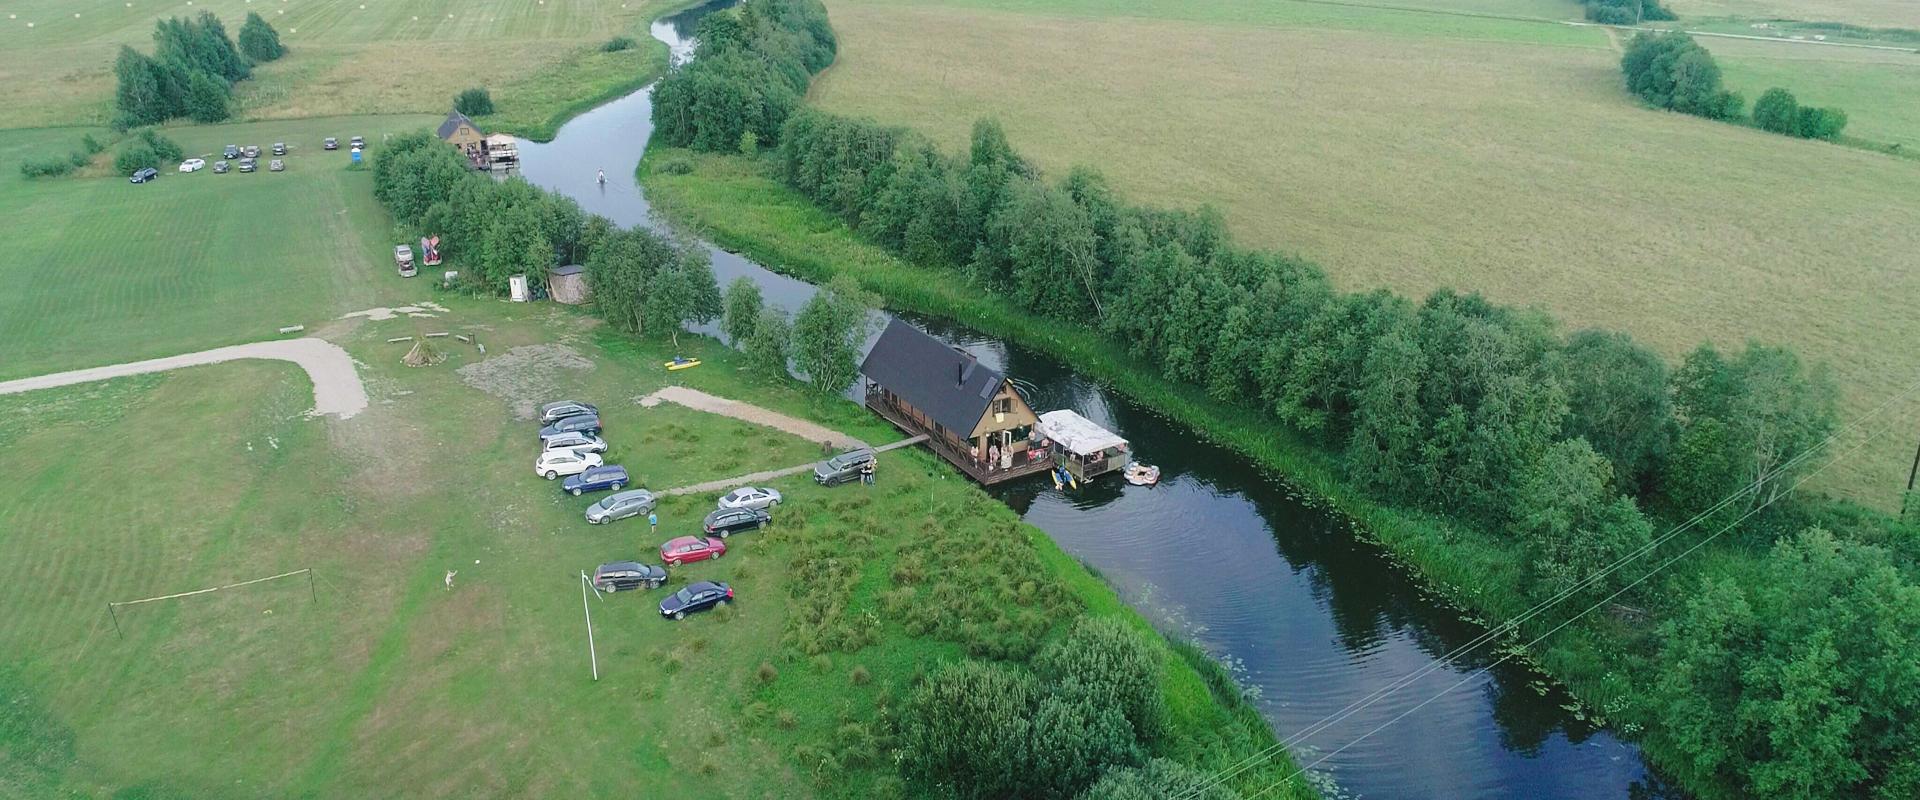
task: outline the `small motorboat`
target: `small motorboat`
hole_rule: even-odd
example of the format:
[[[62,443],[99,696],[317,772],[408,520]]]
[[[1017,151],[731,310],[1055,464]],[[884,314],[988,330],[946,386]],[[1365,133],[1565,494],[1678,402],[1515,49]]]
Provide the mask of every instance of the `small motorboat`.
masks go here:
[[[664,365],[669,371],[673,371],[692,368],[701,365],[701,360],[696,358],[677,357],[671,361],[665,362]]]
[[[1145,486],[1155,485],[1159,481],[1161,472],[1157,466],[1149,465],[1138,462],[1130,462],[1124,469],[1124,477],[1127,482],[1134,485]]]

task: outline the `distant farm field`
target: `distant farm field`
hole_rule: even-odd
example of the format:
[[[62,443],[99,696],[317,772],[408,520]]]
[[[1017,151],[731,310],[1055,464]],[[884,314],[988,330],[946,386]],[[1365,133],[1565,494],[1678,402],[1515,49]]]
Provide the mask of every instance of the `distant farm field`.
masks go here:
[[[1217,205],[1242,242],[1293,252],[1319,262],[1346,288],[1390,287],[1417,297],[1443,285],[1481,291],[1503,302],[1545,306],[1571,326],[1623,329],[1675,356],[1707,339],[1732,347],[1750,338],[1789,344],[1830,368],[1844,387],[1846,416],[1861,413],[1920,376],[1920,322],[1907,307],[1920,293],[1920,163],[1643,109],[1620,86],[1616,52],[1602,30],[1296,3],[1046,0],[971,0],[932,4],[874,0],[832,0],[829,4],[842,44],[840,59],[815,88],[815,100],[827,108],[910,126],[957,150],[976,117],[998,116],[1018,148],[1056,176],[1075,163],[1097,165],[1132,199],[1173,206]],[[1886,438],[1834,470],[1828,486],[1885,506],[1895,500],[1911,457],[1911,443]]]
[[[529,130],[573,98],[552,98],[556,83],[585,99],[632,81],[660,56],[647,46],[616,53],[599,53],[596,47],[616,35],[629,35],[646,42],[644,23],[672,3],[662,0],[208,0],[196,3],[107,0],[15,0],[6,4],[0,24],[0,127],[106,123],[111,115],[113,57],[122,43],[150,52],[155,19],[212,10],[234,35],[249,10],[262,14],[279,31],[290,55],[257,69],[255,77],[238,85],[241,119],[446,111],[455,93],[472,86],[491,87],[505,125]]]
[[[245,174],[175,173],[171,163],[154,183],[134,186],[118,173],[33,180],[23,179],[15,166],[21,158],[63,154],[77,146],[81,129],[0,131],[0,284],[0,338],[8,354],[0,363],[0,380],[161,356],[274,337],[283,325],[315,326],[348,311],[420,298],[422,287],[406,285],[393,271],[386,222],[374,206],[370,171],[349,170],[346,151],[323,151],[323,137],[365,136],[377,149],[381,135],[428,126],[432,117],[387,116],[184,128],[170,132],[189,154],[215,159],[222,145],[289,143],[286,171]]]
[[[1920,53],[1884,51],[1709,38],[1699,39],[1714,55],[1728,86],[1743,93],[1750,103],[1771,87],[1787,87],[1802,104],[1842,108],[1850,115],[1846,135],[1877,143],[1898,144],[1909,151],[1920,147]]]
[[[1668,0],[1667,6],[1684,17],[1727,16],[1842,22],[1871,27],[1893,27],[1920,28],[1920,6],[1908,0]]]

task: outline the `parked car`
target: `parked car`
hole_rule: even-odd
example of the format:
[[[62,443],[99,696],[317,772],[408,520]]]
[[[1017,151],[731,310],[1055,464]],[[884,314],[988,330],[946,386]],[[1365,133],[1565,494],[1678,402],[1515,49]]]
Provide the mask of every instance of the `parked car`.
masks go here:
[[[323,142],[323,149],[330,151],[337,150],[340,145],[336,137],[326,137]]]
[[[717,507],[721,509],[737,508],[768,509],[779,504],[783,498],[778,491],[770,488],[756,487],[740,487],[719,498]]]
[[[661,545],[661,559],[669,565],[674,565],[719,558],[726,553],[726,544],[721,539],[693,536],[685,536],[672,539]]]
[[[542,441],[546,441],[561,433],[580,432],[599,434],[602,430],[600,421],[597,414],[582,414],[563,418],[544,427],[540,430],[539,435]]]
[[[365,149],[365,141],[363,137],[359,136],[354,136],[350,138],[349,146],[353,149]]]
[[[859,479],[861,472],[861,467],[874,461],[875,455],[871,450],[861,449],[839,454],[818,464],[814,472],[814,479],[818,484],[829,486]]]
[[[195,172],[205,167],[206,163],[203,159],[197,158],[183,160],[178,168],[178,172],[187,173]]]
[[[710,513],[705,518],[703,527],[707,534],[724,539],[733,533],[763,528],[770,522],[771,516],[766,510],[747,508],[723,508]]]
[[[139,184],[145,183],[157,179],[158,173],[157,169],[149,167],[140,169],[134,172],[129,179],[130,183]]]
[[[241,155],[249,159],[257,158],[261,152],[259,146],[249,145],[243,147]]]
[[[587,508],[585,512],[585,519],[591,524],[600,524],[650,513],[655,508],[656,500],[650,491],[640,489],[615,493],[603,498]]]
[[[250,173],[256,171],[256,161],[252,158],[243,158],[238,163],[237,168],[239,172],[246,173]]]
[[[584,414],[597,415],[598,411],[597,407],[591,404],[572,400],[564,400],[545,404],[540,407],[540,421],[542,425],[548,425],[568,417]]]
[[[662,600],[660,606],[661,616],[676,620],[684,619],[687,614],[727,605],[734,597],[733,591],[728,584],[719,582],[701,581],[689,585]]]
[[[565,479],[562,484],[563,490],[575,496],[579,496],[585,492],[610,490],[617,492],[631,481],[624,467],[617,465],[608,465],[595,467]]]
[[[283,156],[287,154],[288,150],[287,145],[283,142],[275,142],[271,148],[272,154],[278,156]]]
[[[224,147],[222,153],[222,158],[230,160],[238,158],[242,152],[238,146],[229,144]]]
[[[608,446],[604,439],[592,434],[583,432],[568,432],[559,434],[552,438],[544,440],[543,447],[548,450],[572,450],[578,452],[604,453]]]
[[[284,171],[285,166],[283,161],[280,159],[272,159],[269,164],[269,170],[275,172]]]
[[[668,577],[666,571],[658,566],[646,565],[631,561],[605,563],[598,567],[592,577],[592,584],[597,591],[609,593],[619,591],[644,588],[650,589],[663,585]]]
[[[551,481],[563,475],[577,475],[591,468],[602,466],[603,460],[600,454],[589,452],[578,452],[571,450],[543,450],[537,458],[534,468],[536,474]]]
[[[230,171],[230,165],[228,161],[220,160],[213,163],[212,171],[217,174],[224,174]]]

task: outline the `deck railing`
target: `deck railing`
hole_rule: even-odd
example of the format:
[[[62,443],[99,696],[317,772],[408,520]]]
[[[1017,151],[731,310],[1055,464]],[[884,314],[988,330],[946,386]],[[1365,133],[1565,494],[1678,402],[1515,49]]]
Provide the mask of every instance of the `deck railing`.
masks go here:
[[[927,436],[926,445],[970,477],[983,484],[993,484],[1047,471],[1052,467],[1052,460],[1044,458],[1030,461],[1021,453],[1010,467],[1003,468],[976,461],[970,451],[957,445],[945,436],[919,424],[903,409],[892,403],[880,392],[868,391],[865,406],[909,434],[923,434]]]

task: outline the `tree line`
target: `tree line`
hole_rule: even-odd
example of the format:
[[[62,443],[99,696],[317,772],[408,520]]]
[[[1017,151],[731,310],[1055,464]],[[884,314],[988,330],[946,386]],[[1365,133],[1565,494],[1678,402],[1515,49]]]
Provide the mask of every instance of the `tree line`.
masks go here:
[[[1790,494],[1815,460],[1795,460],[1836,429],[1836,388],[1824,372],[1784,348],[1752,342],[1731,351],[1703,344],[1674,366],[1624,333],[1589,330],[1566,335],[1542,312],[1497,305],[1475,294],[1441,290],[1416,303],[1385,291],[1340,293],[1312,263],[1233,245],[1217,212],[1145,208],[1124,203],[1097,171],[1082,166],[1052,181],[1017,153],[993,121],[976,124],[967,153],[949,158],[922,135],[803,107],[782,126],[776,167],[784,181],[873,241],[914,262],[939,267],[1034,315],[1084,324],[1173,379],[1268,416],[1333,454],[1350,480],[1384,502],[1434,512],[1485,531],[1524,569],[1520,597],[1549,598],[1650,545],[1655,532],[1732,497],[1696,532],[1575,593],[1589,604],[1615,592],[1670,623],[1622,648],[1642,685],[1622,714],[1653,722],[1648,738],[1701,768],[1688,774],[1703,795],[1735,796],[1783,790],[1775,775],[1802,769],[1824,777],[1795,796],[1865,796],[1920,765],[1920,730],[1889,721],[1920,712],[1920,674],[1855,669],[1829,674],[1816,684],[1787,680],[1659,682],[1655,676],[1687,673],[1697,647],[1718,647],[1753,669],[1795,676],[1798,637],[1844,623],[1873,631],[1830,631],[1868,649],[1848,656],[1879,664],[1904,658],[1892,617],[1868,607],[1901,601],[1915,586],[1915,531],[1883,515]],[[1798,541],[1838,540],[1885,579],[1810,605],[1778,602],[1784,634],[1708,636],[1720,607],[1690,601],[1733,568],[1765,573]],[[1823,717],[1830,745],[1815,766],[1804,749],[1746,747],[1809,725],[1788,704],[1847,711],[1846,723]],[[1645,584],[1633,579],[1717,526],[1734,526],[1712,568],[1688,559]],[[1682,699],[1746,711],[1738,725],[1674,714]],[[1843,569],[1830,559],[1804,569]]]
[[[1739,122],[1747,121],[1744,97],[1723,87],[1721,71],[1709,52],[1683,31],[1646,32],[1636,35],[1622,55],[1622,70],[1629,90],[1653,106],[1712,119]],[[1847,124],[1847,115],[1841,109],[1801,106],[1789,90],[1777,86],[1766,91],[1755,103],[1750,120],[1755,127],[1784,135],[1832,141],[1838,138]]]
[[[1613,25],[1636,25],[1644,21],[1665,21],[1677,19],[1675,15],[1656,0],[1581,0],[1586,18],[1591,21]]]
[[[207,10],[190,19],[176,17],[157,21],[154,33],[155,51],[151,57],[123,44],[114,63],[116,82],[114,128],[123,130],[184,117],[199,122],[217,122],[230,117],[232,84],[250,77],[253,65],[277,59],[285,54],[277,33],[259,14],[248,12],[237,46],[217,16]]]
[[[634,335],[669,338],[677,348],[679,331],[726,316],[725,330],[755,373],[785,381],[795,365],[816,393],[840,395],[856,379],[857,361],[874,298],[847,282],[826,285],[791,319],[779,309],[764,308],[757,286],[737,283],[722,297],[704,249],[645,229],[621,229],[601,216],[585,214],[574,200],[536,187],[517,176],[500,182],[470,169],[463,155],[426,130],[394,137],[377,150],[373,163],[375,197],[408,230],[441,236],[441,254],[448,264],[460,266],[460,284],[469,290],[496,295],[508,293],[512,275],[525,275],[532,291],[544,291],[548,269],[563,263],[584,264],[594,311],[616,329]]]
[[[696,29],[700,57],[673,70],[655,86],[652,100],[653,140],[667,146],[709,151],[752,151],[776,142],[786,118],[800,106],[812,76],[832,63],[838,45],[819,0],[758,0],[742,4],[736,11],[708,14]]]

